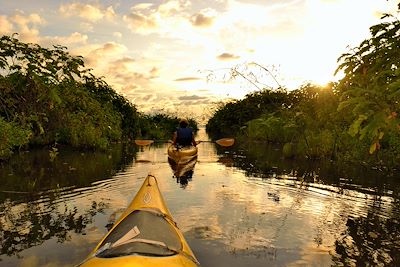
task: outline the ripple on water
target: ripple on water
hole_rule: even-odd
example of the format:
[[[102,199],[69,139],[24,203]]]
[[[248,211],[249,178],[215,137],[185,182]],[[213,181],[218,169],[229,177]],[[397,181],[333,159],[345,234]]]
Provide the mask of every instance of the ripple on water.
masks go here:
[[[23,234],[31,227],[27,220],[33,219],[42,223],[36,228],[45,229],[55,221],[72,227],[66,232],[69,239],[61,240],[56,248],[56,235],[50,241],[40,236],[35,238],[40,241],[34,244],[24,243],[23,236],[18,236],[25,247],[20,254],[24,257],[35,255],[48,262],[37,262],[43,265],[50,261],[73,265],[86,256],[87,252],[117,219],[132,199],[147,174],[151,172],[158,178],[160,188],[170,211],[203,266],[299,266],[330,266],[338,242],[346,252],[354,250],[370,252],[355,237],[351,239],[349,235],[354,232],[363,237],[374,250],[389,249],[395,242],[384,234],[395,225],[395,220],[379,220],[399,211],[395,204],[393,189],[377,191],[373,186],[361,186],[349,179],[342,178],[325,180],[320,177],[303,177],[300,171],[293,171],[288,174],[277,174],[282,160],[268,164],[268,172],[261,175],[252,173],[246,165],[247,156],[221,150],[217,156],[217,148],[211,144],[199,144],[200,161],[195,167],[193,177],[185,188],[177,183],[167,162],[166,146],[147,148],[137,153],[137,160],[133,159],[118,172],[113,172],[108,168],[105,175],[76,184],[65,183],[66,186],[37,193],[35,197],[19,200],[21,205],[15,205],[11,199],[2,203],[6,207],[3,214],[10,210],[15,228],[25,226]],[[17,266],[21,262],[16,255],[5,257],[12,266]],[[385,247],[373,247],[375,239],[381,239],[390,244]],[[46,216],[35,216],[41,213],[54,214],[50,221],[45,221]],[[76,252],[66,257],[62,253],[68,249]],[[370,231],[370,227],[378,228],[378,224],[383,225],[381,231]],[[370,212],[381,217],[371,220]],[[257,168],[257,162],[251,161],[252,169]],[[345,240],[352,240],[347,248]],[[76,217],[67,217],[69,212]],[[91,175],[89,171],[81,175]],[[80,221],[79,215],[86,220]],[[65,232],[55,233],[61,235]]]

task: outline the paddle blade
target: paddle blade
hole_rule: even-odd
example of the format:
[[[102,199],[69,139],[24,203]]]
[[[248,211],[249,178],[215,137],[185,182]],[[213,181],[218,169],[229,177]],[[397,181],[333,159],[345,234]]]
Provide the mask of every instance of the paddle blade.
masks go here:
[[[154,143],[154,140],[134,140],[135,144],[141,146],[146,146],[151,144]]]
[[[235,143],[235,139],[233,138],[221,138],[223,139],[216,140],[215,143],[217,143],[219,145],[229,147],[227,146],[231,146]]]

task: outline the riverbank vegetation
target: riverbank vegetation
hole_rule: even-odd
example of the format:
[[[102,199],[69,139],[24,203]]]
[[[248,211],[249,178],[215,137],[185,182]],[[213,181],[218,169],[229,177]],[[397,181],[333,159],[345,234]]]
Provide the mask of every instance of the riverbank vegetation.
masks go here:
[[[139,112],[134,104],[118,93],[102,79],[96,77],[86,68],[82,57],[69,54],[66,47],[56,46],[52,49],[44,48],[36,44],[20,42],[15,35],[0,37],[0,159],[7,159],[15,149],[31,146],[52,146],[63,144],[85,149],[105,149],[110,143],[133,139],[137,137],[160,138],[170,137],[178,123],[178,118],[167,115],[146,115]],[[192,127],[197,128],[195,120],[190,120]]]
[[[180,118],[169,114],[161,114],[147,115],[143,114],[140,118],[139,123],[139,132],[138,136],[142,137],[144,139],[149,139],[168,140],[172,139],[173,134],[176,130],[179,124]],[[189,125],[193,130],[194,132],[198,132],[198,125],[196,121],[192,118],[188,119]]]
[[[220,107],[206,125],[206,129],[214,137],[231,135],[247,140],[255,140],[282,144],[282,148],[286,157],[304,157],[312,159],[325,158],[361,162],[381,168],[392,167],[399,167],[400,157],[400,122],[398,116],[400,109],[400,37],[400,22],[395,16],[385,15],[383,22],[370,28],[371,37],[339,58],[337,71],[343,71],[344,76],[340,81],[324,86],[306,84],[295,90],[289,91],[281,87],[275,90],[267,89],[248,94],[244,99],[231,102]]]

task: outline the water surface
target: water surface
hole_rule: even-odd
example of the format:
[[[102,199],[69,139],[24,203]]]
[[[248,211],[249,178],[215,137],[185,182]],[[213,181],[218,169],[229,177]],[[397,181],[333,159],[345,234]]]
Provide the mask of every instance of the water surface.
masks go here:
[[[342,265],[347,266],[366,265],[399,266],[400,232],[399,177],[366,168],[346,166],[337,166],[329,162],[318,162],[283,160],[280,149],[264,144],[237,144],[231,148],[223,148],[211,143],[200,143],[199,156],[191,179],[185,184],[173,177],[173,172],[167,160],[167,144],[153,145],[149,147],[137,147],[133,145],[117,145],[105,153],[71,151],[61,148],[58,157],[51,163],[47,149],[28,152],[14,158],[0,168],[1,181],[0,190],[0,266],[73,266],[83,260],[105,234],[132,199],[149,172],[155,175],[168,207],[202,266],[321,266]],[[201,131],[199,138],[204,140],[208,137]]]

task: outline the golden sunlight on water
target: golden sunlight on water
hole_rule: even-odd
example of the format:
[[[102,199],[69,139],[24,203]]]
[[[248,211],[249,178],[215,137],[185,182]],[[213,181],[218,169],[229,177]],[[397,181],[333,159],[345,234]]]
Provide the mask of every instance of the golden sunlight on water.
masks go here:
[[[140,148],[133,159],[106,179],[98,179],[84,186],[67,186],[51,190],[52,194],[44,192],[36,200],[17,203],[7,202],[2,203],[1,225],[3,229],[21,228],[15,238],[27,243],[24,247],[11,246],[9,256],[1,255],[0,266],[70,266],[80,263],[93,248],[131,201],[148,173],[155,175],[167,205],[202,266],[330,266],[332,262],[332,255],[335,251],[335,243],[347,229],[346,222],[352,217],[366,215],[370,206],[371,195],[350,190],[344,193],[335,186],[315,183],[305,183],[289,175],[276,176],[266,179],[258,178],[232,165],[234,160],[224,156],[233,153],[229,148],[221,148],[212,143],[204,142],[199,145],[198,161],[195,166],[192,178],[184,185],[177,181],[167,160],[167,143]],[[33,241],[24,234],[32,234],[32,228],[34,223],[51,237]],[[200,132],[197,140],[208,140],[204,132]],[[16,217],[25,223],[25,227],[17,226]],[[43,219],[47,213],[54,217],[48,221]],[[386,197],[383,203],[390,204],[390,197]],[[73,215],[72,221],[68,219],[68,213]],[[31,220],[24,220],[24,216],[30,216]],[[52,220],[60,223],[55,225]],[[76,220],[80,215],[82,220]]]

